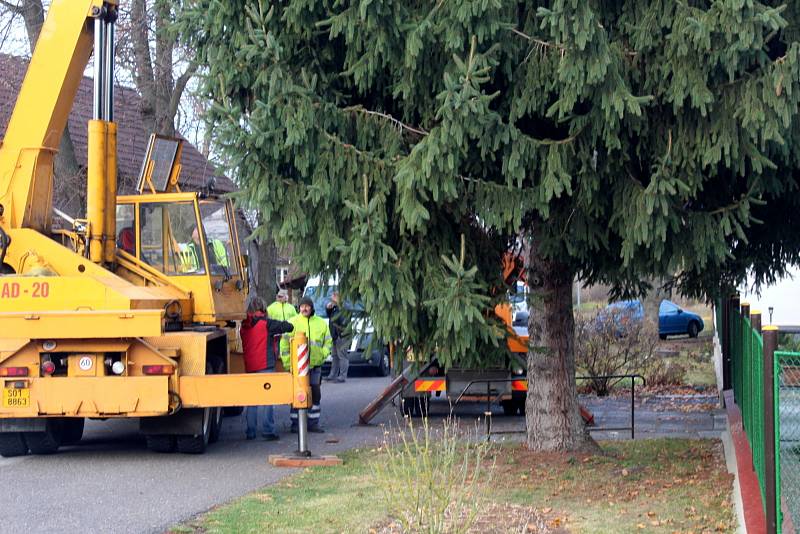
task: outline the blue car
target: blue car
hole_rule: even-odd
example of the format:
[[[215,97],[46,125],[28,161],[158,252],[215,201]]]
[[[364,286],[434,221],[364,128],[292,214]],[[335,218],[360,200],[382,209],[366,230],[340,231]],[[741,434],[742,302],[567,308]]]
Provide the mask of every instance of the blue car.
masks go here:
[[[638,300],[626,300],[611,303],[597,315],[596,322],[596,326],[597,330],[603,330],[607,329],[612,332],[617,336],[622,336],[626,335],[629,328],[641,324],[644,319],[644,309],[642,303]]]
[[[699,315],[684,310],[672,302],[664,300],[660,303],[659,312],[659,338],[663,340],[669,335],[677,335],[688,334],[689,337],[693,338],[697,337],[698,333],[704,329],[704,323],[702,319]]]

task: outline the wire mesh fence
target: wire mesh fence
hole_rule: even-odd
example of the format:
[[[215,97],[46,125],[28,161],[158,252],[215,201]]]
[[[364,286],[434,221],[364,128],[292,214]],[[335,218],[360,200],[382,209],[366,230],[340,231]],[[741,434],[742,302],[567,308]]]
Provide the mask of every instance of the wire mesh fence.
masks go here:
[[[776,479],[778,505],[789,515],[794,526],[800,524],[800,353],[790,352],[775,352],[776,438],[779,451]]]

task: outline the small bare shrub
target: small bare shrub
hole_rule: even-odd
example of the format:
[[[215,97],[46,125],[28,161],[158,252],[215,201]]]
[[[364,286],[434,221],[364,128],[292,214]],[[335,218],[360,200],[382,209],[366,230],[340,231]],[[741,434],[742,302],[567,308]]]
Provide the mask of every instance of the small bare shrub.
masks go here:
[[[491,445],[479,437],[477,432],[461,432],[453,420],[447,419],[440,429],[433,429],[425,417],[420,428],[415,427],[410,418],[405,418],[403,427],[394,432],[386,431],[381,449],[387,454],[372,465],[384,501],[393,519],[401,525],[403,532],[416,532],[434,534],[467,532],[473,525],[485,500],[485,493],[490,485],[493,469],[484,465],[488,461]]]
[[[575,351],[576,365],[580,373],[590,377],[588,385],[599,396],[605,396],[621,379],[602,378],[607,375],[642,374],[646,379],[648,370],[656,360],[655,350],[658,340],[657,328],[647,320],[632,320],[613,309],[585,318],[576,317],[576,330]]]

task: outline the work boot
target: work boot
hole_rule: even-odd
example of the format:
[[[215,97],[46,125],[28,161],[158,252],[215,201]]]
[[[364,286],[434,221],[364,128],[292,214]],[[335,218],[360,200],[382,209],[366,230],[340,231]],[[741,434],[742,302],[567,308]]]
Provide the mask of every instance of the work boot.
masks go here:
[[[264,440],[267,441],[276,441],[280,439],[279,435],[272,433],[268,433],[270,434],[264,434],[262,435]]]
[[[313,433],[325,433],[325,430],[322,428],[318,426],[313,426],[315,427],[310,427],[308,428],[308,432]]]

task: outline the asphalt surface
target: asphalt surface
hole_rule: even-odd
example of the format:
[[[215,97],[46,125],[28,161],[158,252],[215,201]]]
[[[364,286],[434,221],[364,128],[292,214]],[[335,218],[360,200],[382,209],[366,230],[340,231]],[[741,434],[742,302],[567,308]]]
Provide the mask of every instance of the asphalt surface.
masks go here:
[[[280,442],[245,441],[243,417],[225,417],[220,442],[210,446],[205,455],[160,454],[147,451],[136,420],[87,421],[83,442],[76,446],[64,447],[55,455],[0,459],[0,484],[3,490],[2,532],[31,533],[46,532],[73,533],[161,533],[180,522],[227,501],[274,482],[294,472],[290,469],[274,468],[266,462],[269,454],[292,453],[297,447],[296,435],[289,433],[288,407],[279,407],[275,417],[281,431]],[[389,384],[389,378],[363,377],[350,379],[344,384],[323,384],[322,423],[328,433],[310,435],[310,449],[316,454],[329,454],[366,444],[375,444],[384,431],[380,425],[395,419],[396,411],[389,407],[375,419],[376,426],[361,427],[353,425],[360,410]]]

